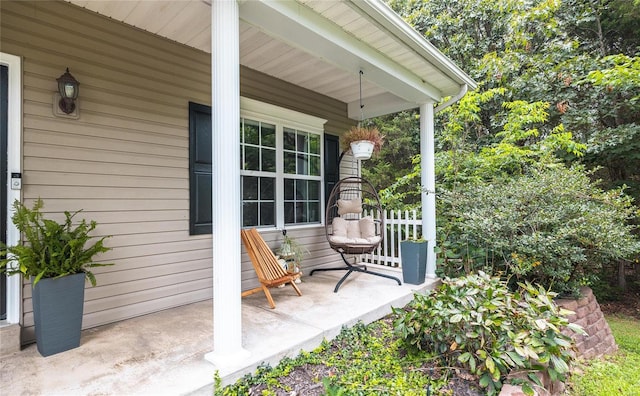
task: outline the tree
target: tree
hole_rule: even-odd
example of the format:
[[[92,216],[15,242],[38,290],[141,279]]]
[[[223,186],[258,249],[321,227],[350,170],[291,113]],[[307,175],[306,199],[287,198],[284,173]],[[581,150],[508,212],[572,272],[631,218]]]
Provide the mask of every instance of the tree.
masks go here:
[[[627,186],[624,191],[640,202],[640,108],[639,57],[634,53],[640,49],[640,9],[626,0],[563,0],[530,1],[508,0],[451,2],[444,0],[390,0],[391,7],[479,82],[479,89],[466,95],[459,103],[436,115],[436,183],[439,192],[464,193],[484,182],[502,186],[511,181],[529,177],[540,168],[583,163],[586,167],[570,168],[588,175],[605,189]],[[405,158],[412,158],[411,164],[401,163],[405,173],[397,172],[396,161],[384,153],[367,177],[384,180],[381,196],[386,206],[398,208],[417,207],[420,201],[420,157],[406,150]],[[444,238],[453,238],[448,254],[460,258],[464,249],[474,255],[483,248],[462,241],[455,216],[441,209],[438,219]],[[415,128],[407,124],[402,129],[417,131],[417,122],[406,116],[405,121],[415,123]],[[630,215],[625,221],[634,221]]]
[[[385,137],[385,142],[379,154],[366,161],[366,166],[363,170],[363,177],[373,180],[374,187],[378,190],[385,188],[392,184],[395,180],[403,175],[403,172],[411,167],[411,158],[419,153],[419,117],[416,111],[405,111],[388,116],[380,117],[373,120],[373,123]]]
[[[594,168],[602,167],[601,175],[609,181],[611,185],[626,185],[630,187],[630,193],[640,201],[640,57],[631,57],[621,54],[604,57],[599,62],[604,68],[592,70],[582,81],[582,85],[593,89],[603,99],[597,102],[602,105],[593,110],[598,112],[597,127],[585,134],[589,149],[585,162]]]
[[[589,145],[584,159],[571,154],[561,154],[566,161],[582,161],[592,169],[603,168],[596,175],[608,186],[628,185],[630,194],[640,201],[640,167],[637,162],[640,103],[636,98],[640,93],[640,85],[637,80],[639,58],[633,54],[640,48],[640,9],[627,0],[583,0],[519,1],[511,0],[450,2],[442,0],[418,1],[392,0],[389,4],[439,48],[480,82],[479,92],[502,89],[500,100],[485,102],[471,126],[470,143],[479,147],[493,143],[505,120],[504,102],[524,101],[529,103],[548,102],[548,118],[537,128],[540,135],[548,134],[560,127],[580,143]],[[440,116],[438,130],[443,130],[447,121]]]

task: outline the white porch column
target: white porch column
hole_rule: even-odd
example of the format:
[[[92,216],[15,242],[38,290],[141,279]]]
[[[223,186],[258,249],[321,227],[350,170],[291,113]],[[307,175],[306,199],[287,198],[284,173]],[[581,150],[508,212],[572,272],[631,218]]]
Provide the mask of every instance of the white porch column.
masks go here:
[[[434,125],[434,102],[428,102],[420,106],[420,142],[421,164],[421,180],[422,192],[421,196],[422,212],[422,230],[423,238],[428,241],[427,250],[427,257],[426,276],[429,278],[435,278],[436,262],[435,256],[436,234],[436,211],[435,188],[435,170]]]
[[[211,21],[212,49],[211,53],[212,99],[212,165],[213,169],[212,182],[213,314],[214,351],[205,357],[218,366],[227,366],[248,357],[248,352],[242,348],[241,284],[241,237],[239,146],[240,94],[239,77],[239,10],[237,0],[217,0],[211,2]]]

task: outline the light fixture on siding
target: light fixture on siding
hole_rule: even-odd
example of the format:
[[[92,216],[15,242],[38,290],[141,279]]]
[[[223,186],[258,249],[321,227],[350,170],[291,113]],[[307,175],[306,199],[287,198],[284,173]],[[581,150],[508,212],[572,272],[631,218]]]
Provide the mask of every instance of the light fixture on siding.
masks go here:
[[[79,90],[79,82],[69,73],[69,69],[67,68],[65,73],[57,79],[58,85],[58,91],[61,97],[58,103],[60,110],[66,114],[72,114],[76,108],[75,100],[77,99]]]

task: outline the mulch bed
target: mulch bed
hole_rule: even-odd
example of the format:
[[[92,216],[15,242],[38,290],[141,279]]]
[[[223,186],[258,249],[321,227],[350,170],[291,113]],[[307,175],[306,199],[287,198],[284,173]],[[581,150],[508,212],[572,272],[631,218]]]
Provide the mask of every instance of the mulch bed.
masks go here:
[[[620,299],[616,301],[599,302],[600,307],[605,315],[620,315],[632,317],[640,320],[640,292],[628,292]]]

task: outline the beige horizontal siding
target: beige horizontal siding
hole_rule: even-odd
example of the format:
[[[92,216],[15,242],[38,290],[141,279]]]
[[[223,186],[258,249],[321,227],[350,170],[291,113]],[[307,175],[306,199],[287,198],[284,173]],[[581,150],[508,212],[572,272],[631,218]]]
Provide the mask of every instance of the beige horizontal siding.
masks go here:
[[[179,178],[185,181],[184,174],[185,170],[182,168],[172,168],[164,166],[158,166],[110,162],[108,157],[105,161],[70,159],[44,158],[32,157],[29,161],[25,163],[23,168],[26,172],[30,171],[53,172],[59,172],[72,174],[77,177],[77,174],[96,175],[94,179],[101,175],[110,174],[116,174],[123,178],[129,176],[155,178]]]
[[[325,132],[336,135],[346,132],[355,122],[347,118],[347,105],[343,103],[325,96],[316,94],[304,88],[287,83],[281,80],[277,80],[257,71],[241,66],[241,95],[251,98],[319,117],[328,120],[325,126]]]
[[[83,167],[81,174],[76,166],[75,172],[68,172],[57,170],[34,170],[29,173],[29,184],[36,185],[54,185],[77,186],[85,186],[95,182],[95,178],[105,173],[87,173]],[[122,175],[115,179],[109,178],[100,182],[103,187],[126,188],[163,188],[184,189],[188,188],[188,180],[178,177],[143,176],[127,175]],[[104,170],[104,162],[96,169],[97,171]]]
[[[106,244],[114,249],[98,258],[101,262],[112,262],[114,266],[95,268],[98,286],[86,288],[83,326],[87,328],[206,299],[212,298],[211,236],[189,236],[188,102],[210,104],[210,55],[108,19],[63,2],[1,1],[0,6],[0,35],[2,52],[23,56],[23,197],[28,206],[39,197],[44,199],[47,216],[62,220],[62,211],[84,210],[77,216],[98,221],[97,236],[111,235]],[[354,123],[346,117],[347,105],[242,66],[241,71],[241,95],[326,119],[325,132],[339,135]],[[310,252],[302,263],[305,274],[315,266],[340,263],[340,256],[328,248],[323,226],[289,230],[289,234],[305,244]],[[67,66],[80,83],[79,119],[55,117],[52,112],[56,80]],[[30,285],[26,281],[23,296],[23,342],[34,339]],[[242,289],[257,286],[256,276],[243,247]],[[274,250],[281,242],[281,233],[274,231],[262,234]]]

